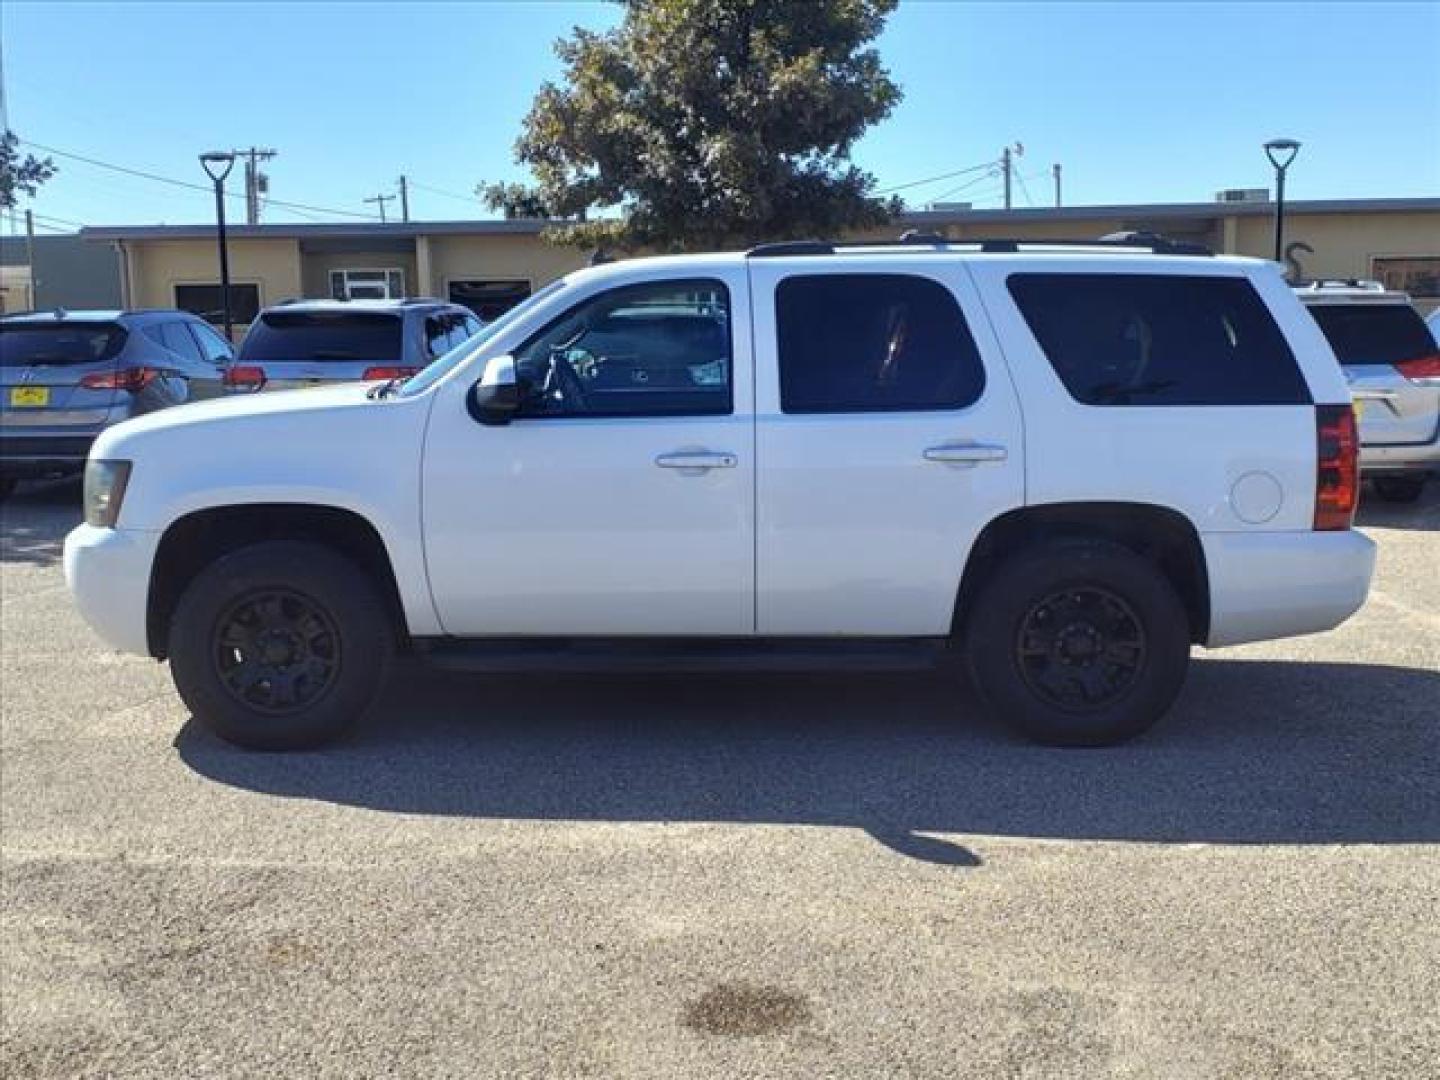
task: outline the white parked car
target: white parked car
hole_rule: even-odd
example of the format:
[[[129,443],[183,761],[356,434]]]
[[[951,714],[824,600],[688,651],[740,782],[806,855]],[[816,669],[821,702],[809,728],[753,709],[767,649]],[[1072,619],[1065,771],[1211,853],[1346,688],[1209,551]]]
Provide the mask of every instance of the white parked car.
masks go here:
[[[579,271],[551,285],[407,382],[279,393],[161,413],[105,432],[86,471],[86,522],[66,538],[65,574],[82,614],[116,648],[169,660],[179,692],[196,716],[230,741],[263,748],[314,744],[347,729],[376,697],[397,650],[476,670],[755,666],[909,667],[961,647],[988,707],[1027,735],[1058,744],[1104,744],[1139,733],[1164,714],[1181,688],[1192,644],[1218,646],[1331,629],[1365,601],[1375,548],[1350,526],[1358,489],[1356,427],[1346,383],[1324,337],[1271,264],[1150,245],[943,244],[922,238],[886,245],[778,244],[736,254],[639,259]]]
[[[1412,502],[1419,498],[1427,478],[1440,469],[1440,346],[1405,293],[1387,290],[1376,281],[1320,281],[1297,286],[1295,291],[1326,335],[1350,385],[1360,417],[1361,475],[1372,480],[1375,493],[1387,501]]]

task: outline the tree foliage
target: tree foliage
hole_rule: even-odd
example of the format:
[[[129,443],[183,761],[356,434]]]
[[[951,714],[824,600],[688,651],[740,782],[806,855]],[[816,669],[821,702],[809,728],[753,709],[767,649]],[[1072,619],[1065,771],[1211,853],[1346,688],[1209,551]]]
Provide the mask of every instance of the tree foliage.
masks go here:
[[[17,136],[7,129],[0,138],[0,209],[10,210],[15,208],[22,193],[31,198],[37,194],[38,188],[54,174],[55,166],[50,158],[37,158],[32,155],[21,155]]]
[[[873,177],[848,162],[851,148],[868,127],[889,115],[902,97],[871,44],[897,0],[628,0],[622,25],[602,34],[578,28],[555,48],[565,67],[564,85],[543,84],[528,113],[515,155],[535,176],[535,185],[490,185],[481,190],[488,204],[508,215],[574,219],[556,238],[578,245],[685,249],[790,237],[829,235],[883,223],[896,207],[872,196]]]

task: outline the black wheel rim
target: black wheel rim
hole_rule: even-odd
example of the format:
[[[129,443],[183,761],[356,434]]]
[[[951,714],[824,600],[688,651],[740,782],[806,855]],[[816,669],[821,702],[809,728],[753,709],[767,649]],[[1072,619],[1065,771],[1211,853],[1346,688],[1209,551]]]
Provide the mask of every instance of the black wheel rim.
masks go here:
[[[340,669],[340,638],[330,614],[312,599],[290,589],[270,589],[251,593],[232,604],[215,623],[213,656],[220,682],[233,698],[254,711],[274,715],[293,713],[312,705],[332,687]]]
[[[1071,712],[1094,712],[1114,704],[1130,691],[1144,667],[1147,650],[1146,632],[1130,605],[1118,595],[1102,587],[1087,585],[1052,592],[1031,606],[1021,622],[1014,650],[1018,667],[1030,689],[1047,704]]]

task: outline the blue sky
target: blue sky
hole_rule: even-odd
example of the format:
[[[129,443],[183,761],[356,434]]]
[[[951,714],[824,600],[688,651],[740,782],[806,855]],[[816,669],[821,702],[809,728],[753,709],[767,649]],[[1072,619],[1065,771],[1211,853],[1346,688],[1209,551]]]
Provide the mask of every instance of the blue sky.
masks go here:
[[[1067,204],[1207,200],[1221,187],[1264,186],[1271,178],[1259,144],[1282,133],[1305,142],[1288,189],[1294,198],[1440,195],[1440,3],[1118,4],[978,4],[909,0],[892,19],[878,46],[907,97],[893,116],[865,137],[854,157],[888,187],[984,162],[1018,139],[1026,147],[1019,171],[1035,204],[1050,201],[1050,164],[1063,163]],[[259,144],[281,151],[269,167],[274,198],[364,214],[364,197],[393,190],[402,171],[413,179],[412,217],[435,219],[487,215],[468,195],[479,180],[522,179],[510,147],[537,85],[560,71],[550,46],[574,24],[600,28],[618,21],[618,8],[599,3],[282,4],[39,4],[5,0],[0,9],[9,123],[23,139],[165,176],[203,182],[195,154],[204,149]],[[62,160],[62,170],[32,204],[47,223],[124,224],[207,221],[213,213],[209,196]],[[951,198],[998,206],[999,183],[983,177]],[[914,205],[942,196],[968,177],[906,190]],[[276,208],[265,220],[300,220]]]

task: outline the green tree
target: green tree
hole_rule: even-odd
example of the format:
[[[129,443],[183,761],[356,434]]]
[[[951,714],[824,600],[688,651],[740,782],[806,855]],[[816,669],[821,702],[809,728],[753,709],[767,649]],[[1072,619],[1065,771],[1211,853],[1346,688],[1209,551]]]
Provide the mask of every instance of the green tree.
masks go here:
[[[0,209],[11,210],[17,206],[21,192],[28,197],[35,197],[39,187],[55,173],[55,166],[50,158],[39,159],[31,155],[21,155],[18,145],[19,140],[12,131],[6,130],[0,138]]]
[[[533,172],[535,185],[488,185],[480,191],[490,206],[512,216],[576,219],[551,231],[552,238],[576,245],[691,249],[777,238],[832,235],[885,222],[898,205],[872,196],[874,177],[848,162],[851,148],[867,128],[890,114],[902,96],[871,44],[897,0],[627,0],[622,25],[602,34],[578,28],[555,48],[565,67],[564,86],[546,82],[537,94],[516,145],[516,158]]]

